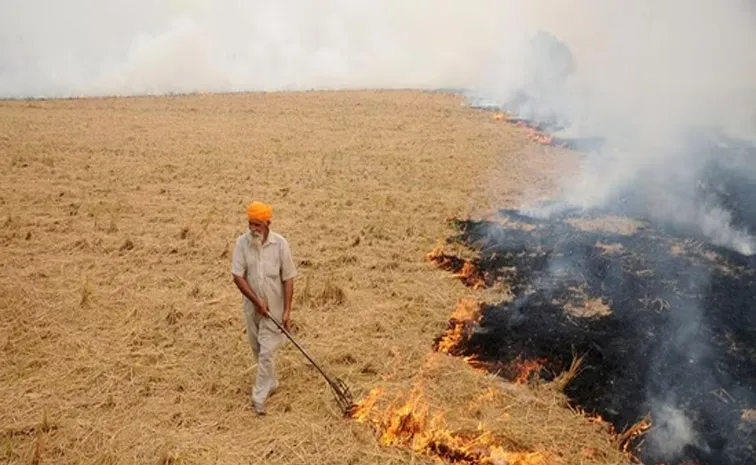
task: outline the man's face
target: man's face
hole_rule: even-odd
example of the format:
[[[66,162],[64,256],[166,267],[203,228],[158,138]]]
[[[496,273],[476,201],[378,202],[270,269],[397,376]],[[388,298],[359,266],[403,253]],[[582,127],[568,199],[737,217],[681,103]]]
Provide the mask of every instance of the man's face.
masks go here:
[[[255,220],[249,220],[249,229],[251,233],[255,236],[260,238],[264,237],[267,232],[268,228],[268,223],[263,221]]]

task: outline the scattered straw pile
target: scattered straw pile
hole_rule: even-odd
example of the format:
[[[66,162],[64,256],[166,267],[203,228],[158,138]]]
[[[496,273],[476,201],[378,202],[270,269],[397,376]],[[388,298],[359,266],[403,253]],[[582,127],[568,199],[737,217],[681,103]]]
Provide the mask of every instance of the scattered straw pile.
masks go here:
[[[255,197],[274,203],[274,228],[289,238],[299,266],[294,315],[299,340],[331,371],[347,381],[359,398],[380,385],[385,391],[372,412],[379,416],[385,400],[408,395],[423,377],[424,399],[431,411],[444,411],[450,430],[474,430],[480,421],[502,438],[502,448],[554,454],[566,463],[619,463],[622,459],[600,427],[565,409],[557,395],[504,384],[480,374],[460,359],[431,352],[432,340],[443,332],[457,301],[472,291],[424,258],[438,240],[450,233],[445,218],[509,204],[523,195],[546,196],[565,156],[527,141],[517,129],[461,105],[457,96],[414,92],[337,92],[18,102],[0,102],[0,359],[0,461],[11,464],[198,464],[217,463],[316,464],[321,463],[370,464],[431,463],[432,458],[405,447],[382,447],[374,425],[340,418],[324,382],[290,344],[279,356],[281,388],[271,401],[268,418],[256,418],[248,403],[254,368],[243,330],[240,296],[230,280],[230,253],[235,237],[244,230],[244,205]]]

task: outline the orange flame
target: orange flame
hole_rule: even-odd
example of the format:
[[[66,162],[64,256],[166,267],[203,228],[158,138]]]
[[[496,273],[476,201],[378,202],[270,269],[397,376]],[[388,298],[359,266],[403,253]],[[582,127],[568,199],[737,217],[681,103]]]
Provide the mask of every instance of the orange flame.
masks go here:
[[[447,263],[451,257],[447,255],[443,252],[443,245],[439,244],[425,256],[430,261],[434,262],[438,265],[442,267],[447,264]]]
[[[515,362],[516,375],[513,382],[516,384],[524,384],[528,382],[533,374],[540,372],[547,360],[545,359],[535,359],[533,360],[527,360],[523,362]]]
[[[451,328],[446,331],[437,345],[437,350],[442,353],[449,354],[464,341],[464,324],[454,324]]]
[[[471,287],[476,290],[485,287],[485,282],[481,274],[473,263],[469,261],[465,261],[464,265],[462,266],[461,270],[454,274],[454,277],[460,278],[466,285]]]
[[[475,299],[461,299],[451,316],[451,321],[458,321],[462,322],[467,321],[477,321],[480,316],[480,305]]]
[[[381,389],[373,389],[363,401],[359,402],[353,417],[359,421],[372,423],[380,431],[379,442],[382,446],[404,446],[417,453],[441,459],[451,463],[497,465],[545,465],[553,462],[549,460],[547,454],[542,452],[510,452],[503,449],[498,438],[492,433],[480,427],[474,434],[465,434],[452,431],[447,427],[442,412],[431,416],[428,406],[423,397],[422,389],[416,386],[405,403],[399,408],[389,409],[382,414],[374,411],[373,407],[377,398],[381,393]]]
[[[383,394],[384,390],[382,387],[377,387],[370,391],[366,397],[359,402],[355,404],[355,406],[350,413],[351,417],[359,422],[364,422],[367,420],[368,416],[373,409],[379,397]]]
[[[530,140],[543,145],[559,146],[560,147],[566,148],[567,144],[563,143],[559,144],[555,143],[554,137],[540,131],[534,127],[523,121],[517,121],[514,125],[520,128],[526,129],[526,137]],[[503,116],[497,117],[498,114],[493,117],[498,120],[503,118]]]
[[[478,321],[480,317],[480,306],[478,302],[472,299],[464,299],[459,302],[450,319],[450,328],[445,331],[437,345],[436,350],[442,353],[449,354],[466,340],[467,335],[466,328],[469,323]]]
[[[433,250],[426,255],[426,258],[440,268],[446,270],[454,272],[453,276],[462,280],[466,285],[478,289],[486,286],[483,274],[477,268],[475,264],[468,260],[463,260],[462,258],[444,253],[442,244],[436,246]]]
[[[651,428],[651,420],[649,416],[646,416],[645,418],[625,430],[625,431],[618,435],[618,439],[620,443],[621,450],[626,453],[628,453],[634,439],[646,433]]]

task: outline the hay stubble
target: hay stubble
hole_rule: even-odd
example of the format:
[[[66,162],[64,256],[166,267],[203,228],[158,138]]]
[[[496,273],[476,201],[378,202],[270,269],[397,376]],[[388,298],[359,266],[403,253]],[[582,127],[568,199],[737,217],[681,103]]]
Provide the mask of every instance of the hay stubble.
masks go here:
[[[289,344],[277,358],[282,387],[271,401],[268,418],[253,416],[248,400],[254,369],[243,329],[239,295],[230,280],[230,254],[234,238],[244,230],[244,205],[255,197],[274,204],[274,228],[289,238],[299,267],[294,314],[299,339],[329,370],[346,379],[358,397],[379,384],[397,392],[409,387],[459,299],[472,292],[424,260],[427,252],[450,231],[445,218],[514,203],[524,192],[548,192],[557,169],[555,150],[534,145],[513,129],[483,113],[462,107],[459,97],[419,92],[316,92],[295,94],[203,95],[181,97],[0,102],[0,256],[0,352],[0,460],[10,464],[35,463],[78,464],[313,463],[388,464],[426,461],[400,448],[381,448],[367,426],[341,419],[321,378]],[[472,399],[486,383],[469,381],[455,396]],[[505,415],[517,436],[517,408]],[[534,416],[540,404],[521,401]],[[465,363],[445,363],[451,369],[467,370]]]

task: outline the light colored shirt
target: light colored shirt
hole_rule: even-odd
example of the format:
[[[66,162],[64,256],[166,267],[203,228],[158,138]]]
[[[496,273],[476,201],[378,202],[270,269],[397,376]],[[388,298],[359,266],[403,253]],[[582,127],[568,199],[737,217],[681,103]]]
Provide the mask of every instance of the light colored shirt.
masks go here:
[[[246,278],[245,279],[255,294],[267,303],[270,314],[280,322],[283,316],[284,306],[284,289],[283,282],[295,278],[297,272],[287,240],[279,234],[269,230],[268,238],[260,249],[254,246],[254,241],[249,231],[237,238],[232,259],[232,274]],[[243,295],[243,311],[253,314],[256,310],[253,302]]]

